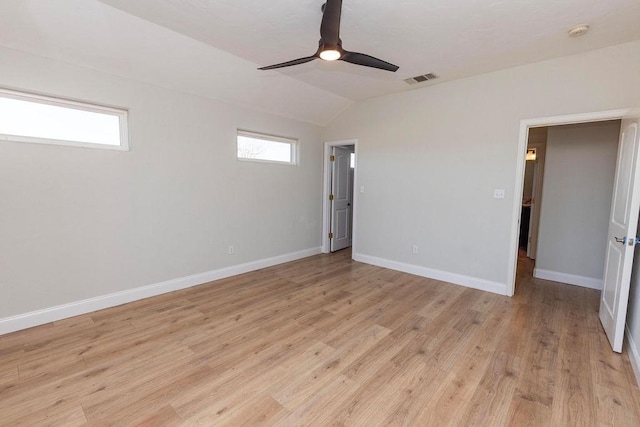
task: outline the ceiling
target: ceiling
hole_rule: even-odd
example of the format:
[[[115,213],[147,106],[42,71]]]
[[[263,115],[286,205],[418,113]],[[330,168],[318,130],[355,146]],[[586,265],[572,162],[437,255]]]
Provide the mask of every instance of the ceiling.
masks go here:
[[[401,66],[396,73],[361,67],[339,61],[330,63],[318,60],[299,66],[273,71],[257,71],[257,67],[311,55],[317,50],[322,0],[3,0],[0,9],[0,46],[178,90],[324,126],[353,102],[390,93],[419,88],[450,80],[572,54],[640,39],[640,0],[344,0],[341,35],[345,49],[372,55]],[[431,71],[440,79],[410,86],[403,79]],[[578,38],[568,38],[567,29],[581,22],[591,25],[590,33]]]
[[[330,63],[315,61],[304,65],[276,71],[352,100],[360,100],[408,89],[402,79],[433,72],[444,81],[487,72],[640,39],[640,2],[636,0],[403,0],[343,0],[341,35],[345,49],[369,54],[400,66],[400,71],[393,73],[365,68],[342,62]],[[322,0],[102,0],[103,2],[221,49],[252,62],[263,66],[311,55],[316,51],[318,42]],[[567,32],[570,27],[584,23],[591,26],[591,31],[582,38],[569,38]]]

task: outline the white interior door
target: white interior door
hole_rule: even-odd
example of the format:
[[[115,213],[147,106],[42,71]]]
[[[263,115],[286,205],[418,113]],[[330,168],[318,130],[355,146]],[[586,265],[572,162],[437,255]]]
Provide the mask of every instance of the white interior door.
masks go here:
[[[539,160],[536,160],[534,164],[533,180],[532,197],[530,203],[530,211],[528,232],[527,249],[527,257],[531,259],[535,259],[534,250],[535,244],[538,243],[534,241],[536,236],[534,234],[535,217],[537,201],[537,184],[539,169]]]
[[[337,251],[346,248],[350,246],[351,226],[351,214],[350,191],[351,184],[350,163],[350,155],[351,151],[340,147],[333,147],[332,175],[331,196],[330,194],[331,206],[330,248],[331,252]]]
[[[544,173],[544,165],[546,154],[546,139],[544,143],[534,144],[533,145],[537,150],[537,157],[534,168],[534,179],[532,193],[531,207],[529,235],[529,240],[527,250],[527,257],[531,259],[536,259],[537,249],[538,229],[539,231],[541,205]]]
[[[626,119],[622,121],[609,227],[605,263],[605,267],[599,312],[600,319],[614,351],[621,352],[622,348],[632,266],[636,238],[637,224],[640,205],[640,170],[638,166],[640,155],[640,136],[638,131],[639,119],[636,117],[631,119]]]

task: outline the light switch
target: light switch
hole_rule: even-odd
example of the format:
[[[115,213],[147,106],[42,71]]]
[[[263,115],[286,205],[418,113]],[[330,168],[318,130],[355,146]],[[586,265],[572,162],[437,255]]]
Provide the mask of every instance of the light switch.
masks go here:
[[[364,193],[365,192],[365,188],[364,186],[360,186],[360,193]]]
[[[494,189],[494,198],[497,199],[504,199],[505,197],[505,189]]]

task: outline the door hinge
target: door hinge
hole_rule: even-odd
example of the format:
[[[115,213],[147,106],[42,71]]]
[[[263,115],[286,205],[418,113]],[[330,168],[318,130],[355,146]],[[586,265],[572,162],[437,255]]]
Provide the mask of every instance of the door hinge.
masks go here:
[[[333,238],[333,234],[331,231],[329,234],[329,239],[332,239]]]
[[[332,201],[334,200],[334,195],[332,194],[329,195],[329,200]]]
[[[330,155],[330,159],[328,160],[332,161],[335,161],[335,156],[334,155]]]

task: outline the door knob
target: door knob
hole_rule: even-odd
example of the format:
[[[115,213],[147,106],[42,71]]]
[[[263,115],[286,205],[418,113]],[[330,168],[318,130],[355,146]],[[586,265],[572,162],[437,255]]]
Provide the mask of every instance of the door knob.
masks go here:
[[[636,237],[630,239],[626,237],[620,238],[614,236],[616,242],[620,243],[624,244],[622,245],[628,244],[628,246],[634,246],[640,244],[640,238]]]

